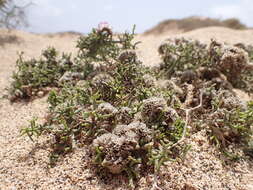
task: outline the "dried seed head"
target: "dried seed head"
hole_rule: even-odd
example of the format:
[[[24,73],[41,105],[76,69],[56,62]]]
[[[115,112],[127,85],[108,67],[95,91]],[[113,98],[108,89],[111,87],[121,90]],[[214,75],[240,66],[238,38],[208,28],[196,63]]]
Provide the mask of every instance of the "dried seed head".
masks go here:
[[[79,80],[83,78],[83,74],[78,72],[72,72],[69,71],[65,72],[61,78],[60,77],[59,82],[68,82],[76,80]]]
[[[118,122],[118,123],[127,124],[131,123],[133,119],[132,110],[128,107],[122,107],[121,109],[120,107],[118,114],[117,113],[116,118]]]
[[[249,61],[247,53],[242,49],[241,48],[233,47],[225,47],[224,50],[224,52],[221,58],[220,62],[218,66],[221,70],[222,71],[230,71],[234,73],[238,72],[241,73],[245,68]]]
[[[114,115],[116,115],[118,112],[118,110],[113,106],[109,103],[103,103],[99,104],[99,105],[97,109],[98,113],[105,115],[109,114]]]
[[[167,107],[167,104],[164,98],[156,97],[151,97],[151,98],[144,100],[143,103],[141,114],[144,121],[151,122],[158,121],[156,120],[160,119]]]
[[[180,97],[182,97],[184,95],[184,91],[172,80],[165,80],[163,81],[162,81],[159,83],[160,87],[171,91],[176,95]]]
[[[167,111],[166,112],[166,120],[169,121],[175,122],[179,117],[179,116],[176,110],[170,107],[169,107]]]
[[[135,51],[133,50],[126,50],[124,51],[120,54],[118,58],[120,62],[125,63],[132,62],[136,62],[137,60],[137,55]]]
[[[111,100],[113,98],[114,98],[115,93],[112,87],[114,80],[111,76],[107,74],[102,73],[97,75],[92,79],[91,84],[92,88],[95,92],[99,92],[100,93],[102,98],[106,101]]]
[[[199,67],[201,68],[197,69],[197,72],[200,79],[210,80],[214,78],[220,77],[221,75],[220,71],[214,68]]]
[[[150,87],[154,87],[156,85],[156,81],[155,77],[152,76],[148,74],[145,74],[143,77],[145,87],[150,88]]]
[[[152,140],[152,134],[151,130],[147,128],[146,124],[139,122],[134,122],[128,125],[117,125],[114,129],[112,133],[108,133],[100,136],[95,139],[92,144],[94,151],[95,156],[96,154],[96,149],[99,148],[102,152],[104,156],[103,156],[102,160],[101,165],[106,168],[112,173],[117,174],[122,172],[126,168],[129,163],[129,156],[133,156],[134,152],[139,149]]]
[[[92,144],[94,151],[95,156],[96,156],[96,152],[95,150],[98,148],[103,152],[104,156],[101,165],[106,168],[112,173],[117,174],[122,172],[122,171],[126,166],[128,162],[127,159],[129,155],[130,157],[131,152],[130,151],[134,149],[134,147],[124,146],[125,141],[125,137],[120,137],[111,133],[107,133],[107,134],[102,135],[95,139]]]
[[[237,80],[241,77],[241,73],[246,69],[249,62],[249,60],[248,53],[242,49],[238,47],[225,45],[217,42],[213,40],[210,45],[209,48],[209,56],[210,56],[213,63],[216,68],[217,69],[224,74],[225,74],[228,79],[228,81],[232,83],[232,84],[236,84]]]
[[[94,140],[92,146],[95,151],[97,147],[98,148],[102,151],[104,156],[101,165],[106,168],[112,173],[117,174],[121,173],[127,166],[129,162],[129,161],[128,157],[132,155],[132,152],[136,149],[137,143],[137,141],[133,138],[124,137],[124,136],[121,137],[117,135],[111,133],[107,133],[107,134],[102,135],[97,138]],[[96,155],[96,153],[94,150],[94,154]]]
[[[119,136],[124,136],[128,138],[130,138],[138,142],[139,142],[141,138],[143,142],[144,138],[146,143],[147,142],[151,140],[151,136],[152,132],[144,123],[137,121],[138,122],[133,122],[128,125],[120,125],[116,126],[114,130],[113,129],[113,133]]]
[[[231,92],[232,91],[227,90],[223,90],[219,92],[218,96],[219,102],[219,106],[220,108],[224,108],[228,110],[239,109],[237,108],[242,109],[246,109],[247,106],[245,102],[242,101]]]
[[[110,75],[102,73],[101,73],[97,75],[93,78],[91,83],[93,87],[98,88],[108,88],[113,81],[114,81],[112,77]]]
[[[197,73],[195,71],[191,70],[185,70],[187,71],[183,71],[181,77],[181,83],[185,83],[185,82],[190,84],[195,80],[198,78]]]

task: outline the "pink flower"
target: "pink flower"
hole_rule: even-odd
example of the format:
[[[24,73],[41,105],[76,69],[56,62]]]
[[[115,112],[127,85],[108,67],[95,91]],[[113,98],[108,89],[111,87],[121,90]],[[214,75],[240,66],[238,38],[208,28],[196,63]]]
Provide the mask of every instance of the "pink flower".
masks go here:
[[[108,22],[100,22],[98,25],[98,30],[100,31],[104,29],[105,28],[111,29],[111,28]]]

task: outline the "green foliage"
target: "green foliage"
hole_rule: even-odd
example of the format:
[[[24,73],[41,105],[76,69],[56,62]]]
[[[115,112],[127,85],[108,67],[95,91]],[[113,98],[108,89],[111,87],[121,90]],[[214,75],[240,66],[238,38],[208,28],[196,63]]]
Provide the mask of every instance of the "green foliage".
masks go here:
[[[22,134],[26,134],[32,139],[41,135],[49,135],[54,138],[50,159],[53,164],[57,159],[78,147],[88,146],[92,152],[94,164],[114,174],[126,173],[132,185],[134,180],[138,179],[142,168],[151,167],[157,174],[163,164],[176,158],[183,159],[190,146],[184,143],[184,139],[190,137],[193,132],[187,128],[190,124],[195,131],[200,129],[194,126],[208,124],[206,129],[217,142],[223,145],[225,151],[228,144],[238,144],[247,147],[248,152],[252,151],[250,147],[253,108],[251,101],[246,108],[233,93],[232,88],[228,88],[228,82],[220,70],[218,65],[223,64],[222,59],[223,53],[219,54],[220,48],[212,49],[213,58],[208,57],[211,52],[196,42],[189,42],[185,40],[179,40],[174,43],[160,47],[159,52],[164,55],[165,68],[155,72],[141,64],[135,51],[136,45],[132,43],[135,34],[114,35],[109,27],[104,27],[99,29],[95,29],[89,34],[80,38],[78,42],[79,53],[72,63],[70,56],[65,55],[59,59],[55,50],[51,48],[43,53],[43,57],[38,61],[34,60],[26,62],[20,57],[18,70],[14,84],[21,83],[20,88],[12,88],[23,90],[22,85],[31,85],[31,89],[38,89],[50,86],[57,87],[50,92],[48,97],[49,111],[44,124],[37,124],[36,120],[32,120],[29,127],[22,129]],[[67,72],[75,72],[82,73],[82,77],[74,80],[61,80]],[[164,85],[158,83],[162,78],[165,72],[167,77],[175,78]],[[68,64],[59,64],[65,59]],[[216,68],[209,68],[210,64]],[[190,116],[190,111],[194,113]]]
[[[103,30],[93,30],[91,34],[81,37],[78,42],[79,53],[72,64],[65,64],[63,68],[59,63],[62,59],[57,60],[57,54],[55,50],[51,49],[43,53],[43,59],[36,61],[24,62],[21,58],[19,61],[20,65],[17,76],[17,80],[26,79],[22,84],[31,84],[34,89],[42,87],[52,85],[59,88],[51,91],[48,98],[49,108],[49,113],[46,118],[46,122],[42,125],[36,124],[35,120],[31,121],[30,126],[22,130],[22,134],[26,134],[31,138],[39,136],[42,134],[49,134],[54,137],[54,141],[52,145],[52,153],[50,157],[53,164],[58,159],[60,155],[64,155],[73,149],[76,145],[81,147],[84,142],[89,142],[94,155],[94,162],[112,172],[118,172],[125,171],[131,180],[137,178],[139,165],[143,166],[148,158],[149,152],[145,146],[150,147],[146,144],[151,143],[151,126],[149,122],[138,124],[138,115],[141,111],[143,102],[147,99],[156,96],[162,96],[165,100],[165,105],[171,101],[172,92],[155,85],[153,75],[150,69],[144,67],[138,59],[134,50],[136,45],[131,42],[133,38],[134,34],[127,34],[121,35],[116,41],[108,28]],[[126,159],[126,163],[119,169],[112,168],[105,159],[110,157],[113,152],[113,146],[103,147],[103,143],[99,146],[95,146],[95,142],[103,141],[104,135],[114,137],[130,143],[131,148]],[[77,71],[81,63],[85,63],[86,67],[89,61],[99,64],[97,72],[87,72],[87,80],[81,80],[75,83],[58,83],[64,73],[75,68]],[[162,121],[166,119],[165,115],[150,123],[160,123],[156,131],[158,138],[155,146],[151,146],[153,151],[159,148],[156,144],[161,144],[165,138],[171,139],[171,143],[175,142],[179,139],[173,136],[180,136],[181,131],[176,123],[175,129],[171,129],[171,133],[165,130],[171,125],[170,121],[162,125]],[[38,74],[34,77],[28,77],[27,68],[33,69],[29,71],[34,76],[36,70]],[[42,72],[47,74],[43,75],[50,81],[41,83]],[[123,133],[120,132],[120,125],[126,125],[121,130],[130,129]],[[48,71],[59,75],[48,75]],[[116,143],[119,141],[111,139],[111,143]],[[67,60],[71,63],[70,56]],[[119,157],[124,156],[119,153]],[[34,62],[37,64],[29,65]],[[138,146],[134,146],[137,142]],[[124,150],[123,146],[120,150]],[[128,137],[128,132],[131,132]]]
[[[199,43],[201,42],[195,41],[190,41],[183,38],[179,39],[171,40],[161,45],[158,50],[163,60],[163,64],[161,65],[161,69],[165,71],[166,76],[169,78],[176,72],[174,71],[182,71],[199,68],[199,67],[204,66],[208,64],[206,45]]]
[[[76,82],[76,81],[87,77],[94,70],[93,66],[89,64],[77,63],[73,63],[71,59],[71,55],[63,53],[61,57],[57,55],[60,53],[56,51],[54,47],[50,47],[43,51],[41,59],[36,59],[24,60],[23,53],[20,54],[18,59],[16,63],[17,71],[12,74],[13,81],[10,88],[8,89],[9,93],[9,97],[11,101],[16,101],[24,99],[29,99],[46,94],[52,88],[61,88],[63,83],[68,82]]]
[[[213,113],[212,118],[211,116],[212,121],[210,124],[212,128],[213,135],[215,136],[215,139],[219,141],[219,145],[220,143],[224,149],[229,143],[234,142],[247,146],[248,143],[252,137],[252,128],[251,130],[253,120],[252,115],[253,111],[251,107],[249,107],[245,110],[239,108],[231,110],[223,109],[219,109],[215,112]]]
[[[183,38],[177,38],[179,39],[169,40],[164,43],[159,47],[158,51],[163,61],[160,65],[159,71],[157,72],[169,79],[173,77],[180,77],[184,81],[189,83],[198,78],[209,80],[213,78],[221,77],[223,74],[227,79],[222,79],[223,81],[227,80],[234,88],[238,88],[243,89],[248,92],[252,92],[253,87],[252,85],[253,78],[252,80],[253,66],[248,62],[252,60],[252,47],[247,45],[247,47],[242,44],[237,44],[234,46],[229,46],[229,45],[220,43],[214,40],[208,45],[200,43],[199,41],[187,40]]]
[[[59,66],[57,58],[57,51],[53,48],[48,48],[47,50],[43,51],[41,59],[37,60],[33,59],[26,61],[24,61],[23,56],[23,52],[19,57],[17,61],[17,67],[18,71],[13,74],[13,81],[9,90],[11,95],[11,100],[15,100],[19,98],[28,98],[35,95],[36,91],[39,91],[41,88],[49,86],[54,87],[52,86],[57,86],[57,82],[59,78],[63,75],[65,68]],[[67,60],[69,59],[69,56],[63,55],[63,58]]]
[[[36,123],[37,119],[38,118],[33,118],[30,122],[29,128],[23,128],[21,131],[21,135],[26,135],[31,139],[29,140],[34,141],[33,139],[34,135],[35,137],[39,137],[42,133],[43,131],[42,127],[43,129],[42,125]]]
[[[80,38],[77,43],[77,48],[79,49],[79,53],[78,57],[83,60],[99,62],[100,61],[108,63],[112,63],[112,61],[118,58],[119,54],[122,50],[133,49],[135,49],[136,45],[137,44],[132,44],[131,41],[133,40],[135,27],[133,29],[132,34],[126,33],[122,35],[117,35],[117,37],[114,36],[110,28],[108,27],[104,27],[100,29],[93,29],[91,33],[86,36],[80,37]]]
[[[252,156],[252,144],[253,132],[252,128],[253,118],[253,110],[252,101],[249,101],[246,109],[238,108],[232,110],[222,109],[218,109],[214,115],[210,119],[214,120],[210,124],[212,131],[212,135],[211,140],[213,140],[218,146],[222,148],[222,153],[230,159],[235,161],[241,158],[241,156],[239,156],[226,150],[228,144],[235,143],[242,148],[246,155]]]
[[[236,133],[240,135],[239,137],[244,139],[246,142],[247,143],[252,137],[253,133],[252,129],[253,117],[253,103],[251,100],[249,103],[248,101],[247,109],[236,112],[234,117],[231,123],[232,123],[232,128],[235,129]]]

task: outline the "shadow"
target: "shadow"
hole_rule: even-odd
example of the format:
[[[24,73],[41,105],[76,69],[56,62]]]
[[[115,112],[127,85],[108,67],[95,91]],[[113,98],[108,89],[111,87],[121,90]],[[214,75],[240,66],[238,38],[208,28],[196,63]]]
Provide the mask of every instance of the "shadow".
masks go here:
[[[0,37],[0,46],[4,47],[5,45],[10,44],[20,44],[21,42],[21,40],[17,35],[9,33],[7,34],[1,34]]]
[[[17,158],[19,159],[16,161],[21,162],[25,162],[31,159],[35,159],[34,157],[36,153],[37,152],[41,150],[48,150],[49,146],[50,148],[50,143],[49,145],[48,141],[46,141],[42,143],[36,143],[28,153]]]
[[[70,36],[75,37],[77,36],[78,37],[83,35],[83,33],[74,31],[68,31],[64,32],[50,33],[46,34],[46,36],[50,37],[48,38],[59,37],[66,37]]]

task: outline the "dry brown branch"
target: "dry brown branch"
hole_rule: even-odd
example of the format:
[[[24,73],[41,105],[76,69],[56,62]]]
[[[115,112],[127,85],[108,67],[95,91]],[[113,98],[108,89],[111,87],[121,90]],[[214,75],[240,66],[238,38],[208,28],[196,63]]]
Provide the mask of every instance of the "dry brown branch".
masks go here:
[[[183,105],[185,108],[189,106],[193,102],[194,92],[194,86],[190,84],[188,84],[187,87],[187,94],[186,99]]]
[[[185,137],[188,125],[189,125],[190,115],[191,112],[197,109],[202,107],[203,103],[203,93],[201,90],[200,95],[200,102],[198,106],[191,108],[187,109],[183,109],[186,113],[186,119],[184,127],[183,132],[181,139],[169,147],[168,146],[167,151],[178,145],[185,140]],[[151,190],[163,190],[156,184],[158,184],[157,175],[157,171],[155,170],[154,176],[154,180]],[[187,97],[188,96],[190,99],[192,91],[193,90],[191,86],[189,86],[188,91]]]
[[[157,173],[155,173],[154,176],[154,182],[152,186],[151,190],[163,190],[158,186],[157,182],[158,183],[157,177]]]
[[[168,150],[176,146],[182,142],[184,141],[187,129],[189,123],[190,117],[190,113],[195,110],[201,107],[202,107],[203,103],[203,93],[201,90],[200,95],[200,102],[198,106],[191,108],[187,109],[183,109],[186,113],[186,118],[185,125],[183,131],[183,133],[181,139],[169,147],[168,146]]]

